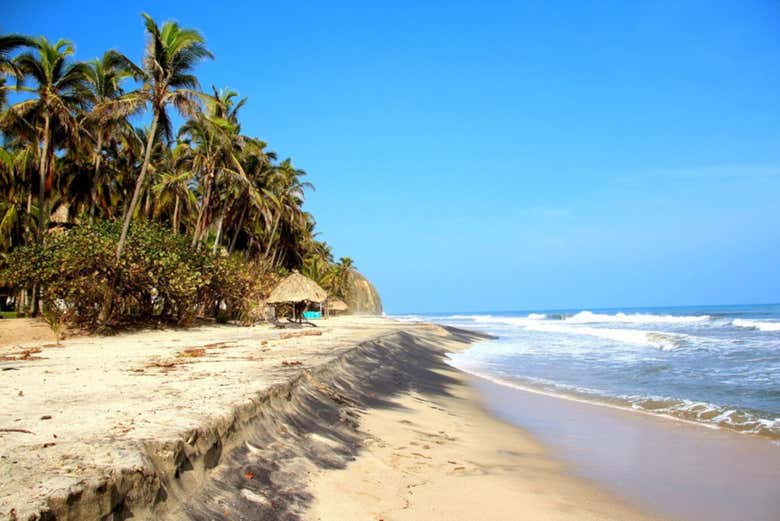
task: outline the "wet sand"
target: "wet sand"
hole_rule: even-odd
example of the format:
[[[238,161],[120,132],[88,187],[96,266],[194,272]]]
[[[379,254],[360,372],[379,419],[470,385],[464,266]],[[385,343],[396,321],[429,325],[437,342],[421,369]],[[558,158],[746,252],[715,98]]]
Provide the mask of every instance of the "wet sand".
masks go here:
[[[472,376],[471,381],[480,393],[482,403],[497,416],[525,429],[550,448],[553,454],[571,464],[578,475],[594,480],[621,497],[625,497],[645,510],[665,517],[687,521],[775,521],[780,518],[780,445],[769,439],[701,426],[619,409],[580,402],[510,387]]]
[[[591,481],[573,476],[568,465],[551,457],[547,449],[524,431],[496,418],[479,405],[481,400],[468,375],[438,361],[418,374],[426,382],[445,381],[445,387],[417,385],[392,397],[387,407],[365,409],[360,420],[360,429],[368,438],[354,460],[343,468],[317,472],[311,479],[311,490],[315,499],[305,518],[311,521],[404,521],[408,520],[457,521],[489,520],[494,521],[540,520],[545,521],[647,521],[660,518],[648,515],[627,502],[597,486]]]

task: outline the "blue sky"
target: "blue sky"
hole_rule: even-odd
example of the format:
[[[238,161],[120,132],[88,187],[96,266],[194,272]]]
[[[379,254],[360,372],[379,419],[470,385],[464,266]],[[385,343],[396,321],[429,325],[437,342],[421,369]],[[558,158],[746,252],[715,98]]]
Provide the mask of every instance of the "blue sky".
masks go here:
[[[0,30],[73,39],[80,59],[89,59],[113,47],[139,60],[145,43],[140,11],[200,29],[217,58],[198,69],[202,85],[230,86],[251,100],[243,112],[244,132],[266,139],[281,156],[291,156],[317,187],[306,203],[337,256],[349,255],[380,290],[388,312],[458,311],[780,302],[780,5],[776,1],[620,2],[454,2],[327,2],[221,3],[209,2],[17,2],[4,7]]]

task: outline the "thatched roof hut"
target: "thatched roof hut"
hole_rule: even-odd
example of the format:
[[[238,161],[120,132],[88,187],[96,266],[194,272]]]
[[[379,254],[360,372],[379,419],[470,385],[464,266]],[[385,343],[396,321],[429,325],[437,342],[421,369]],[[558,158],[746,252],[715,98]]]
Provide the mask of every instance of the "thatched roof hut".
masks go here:
[[[336,298],[332,298],[327,300],[326,307],[329,312],[344,312],[349,309],[347,304],[342,300]]]
[[[321,303],[327,299],[327,292],[323,289],[314,281],[295,271],[280,282],[272,292],[266,301],[269,304],[298,303],[302,302]]]

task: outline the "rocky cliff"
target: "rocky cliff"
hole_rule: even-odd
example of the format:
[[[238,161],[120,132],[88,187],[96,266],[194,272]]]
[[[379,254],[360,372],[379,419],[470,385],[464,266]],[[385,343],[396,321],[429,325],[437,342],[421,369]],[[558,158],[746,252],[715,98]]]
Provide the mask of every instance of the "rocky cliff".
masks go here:
[[[348,304],[350,313],[363,314],[373,314],[378,315],[382,313],[382,305],[380,297],[376,289],[363,275],[353,269],[349,274],[348,281],[349,286],[348,288],[346,302]]]

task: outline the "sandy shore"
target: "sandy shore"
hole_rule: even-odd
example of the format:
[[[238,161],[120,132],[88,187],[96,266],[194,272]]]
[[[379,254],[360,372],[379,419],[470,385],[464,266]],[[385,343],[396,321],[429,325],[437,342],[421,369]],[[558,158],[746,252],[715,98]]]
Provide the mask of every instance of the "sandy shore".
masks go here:
[[[416,389],[400,394],[392,400],[389,407],[369,410],[361,419],[359,428],[369,436],[356,460],[343,469],[319,472],[312,480],[314,503],[306,518],[312,520],[496,520],[643,520],[654,519],[604,492],[589,482],[571,476],[566,466],[550,457],[545,449],[530,436],[486,413],[469,376],[448,366],[436,364],[429,378],[441,378],[447,381],[446,390]]]
[[[0,347],[3,391],[0,395],[0,517],[24,519],[472,519],[478,516],[493,519],[645,519],[642,515],[583,480],[574,479],[528,436],[484,413],[462,374],[443,363],[446,351],[465,348],[476,336],[435,326],[402,324],[381,318],[346,317],[322,322],[317,330],[286,332],[264,327],[209,326],[186,331],[152,331],[108,337],[74,337],[58,347],[33,341]]]

